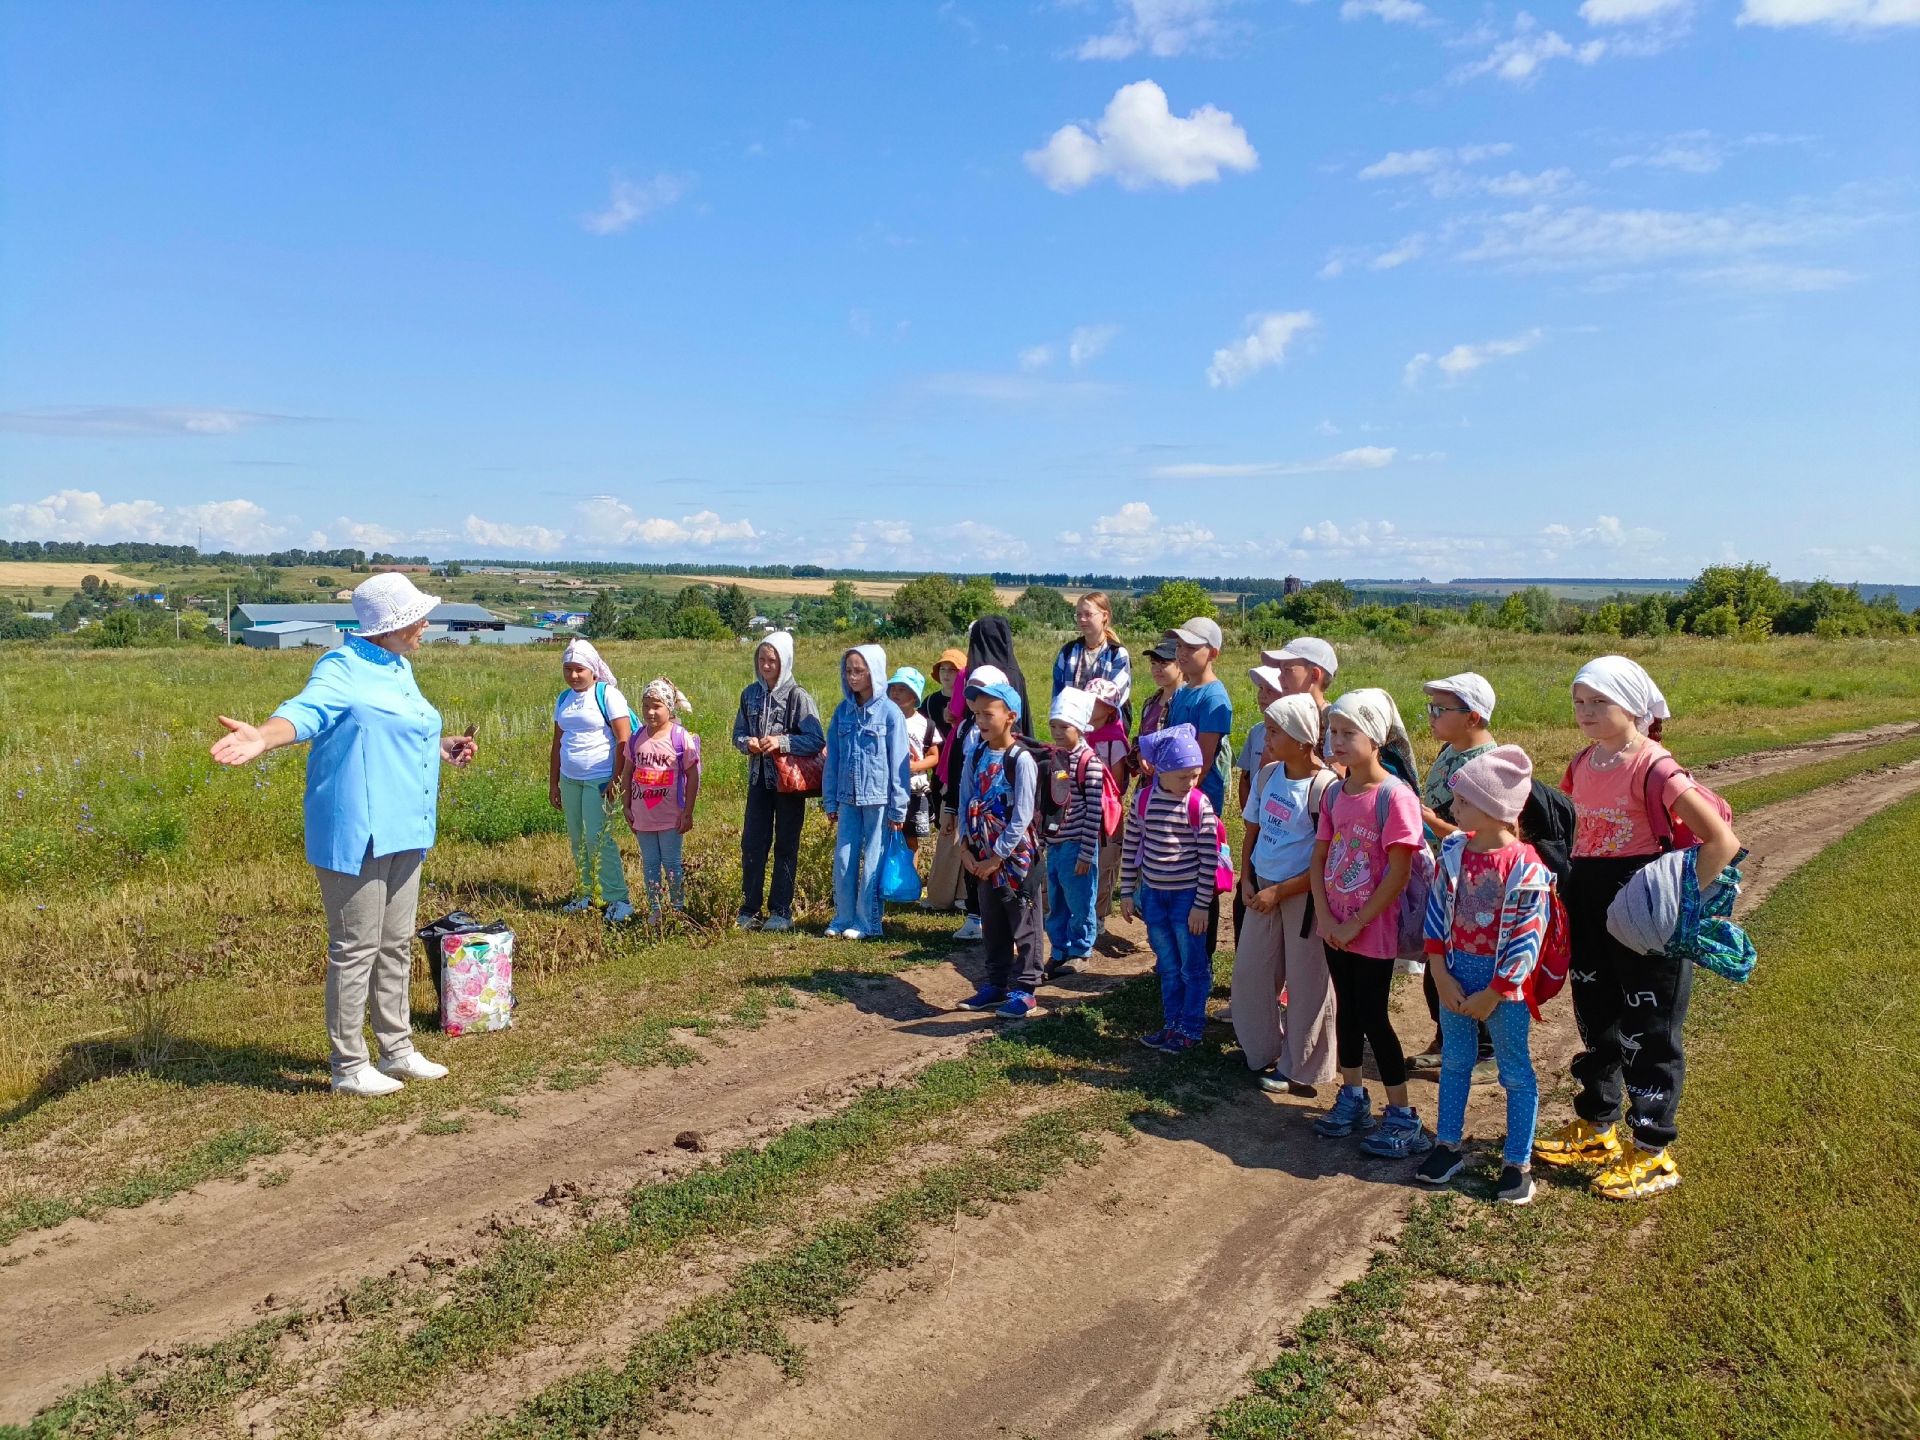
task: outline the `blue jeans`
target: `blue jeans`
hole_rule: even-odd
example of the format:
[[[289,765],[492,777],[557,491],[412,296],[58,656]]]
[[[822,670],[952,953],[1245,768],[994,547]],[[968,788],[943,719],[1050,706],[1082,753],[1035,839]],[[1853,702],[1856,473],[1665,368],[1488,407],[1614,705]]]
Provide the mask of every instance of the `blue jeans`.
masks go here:
[[[675,911],[684,908],[683,835],[677,830],[636,832],[641,854],[645,891],[650,914],[656,916],[660,913],[662,896],[668,896]]]
[[[1048,900],[1044,918],[1053,958],[1082,958],[1090,955],[1098,932],[1098,918],[1094,910],[1100,876],[1098,847],[1084,847],[1078,842],[1060,842],[1049,846],[1046,853]],[[1086,876],[1074,874],[1083,852],[1092,863]]]
[[[1163,890],[1142,884],[1136,899],[1156,960],[1156,971],[1160,981],[1165,1024],[1196,1038],[1202,1033],[1212,982],[1212,970],[1205,931],[1195,936],[1188,928],[1188,918],[1192,911],[1196,889]]]
[[[833,885],[835,913],[830,930],[858,929],[865,935],[878,937],[882,932],[883,904],[880,891],[880,869],[888,827],[885,805],[859,806],[844,803],[839,806],[833,864]]]
[[[1530,1161],[1538,1110],[1538,1086],[1529,1051],[1530,1014],[1524,1002],[1502,1001],[1486,1022],[1493,1044],[1500,1081],[1506,1093],[1507,1131],[1502,1154],[1506,1164],[1525,1167]],[[1443,1007],[1438,1017],[1443,1039],[1437,1134],[1439,1143],[1458,1148],[1462,1139],[1472,1071],[1478,1055],[1478,1023]],[[1445,964],[1465,995],[1471,996],[1488,987],[1493,977],[1494,960],[1449,951]]]

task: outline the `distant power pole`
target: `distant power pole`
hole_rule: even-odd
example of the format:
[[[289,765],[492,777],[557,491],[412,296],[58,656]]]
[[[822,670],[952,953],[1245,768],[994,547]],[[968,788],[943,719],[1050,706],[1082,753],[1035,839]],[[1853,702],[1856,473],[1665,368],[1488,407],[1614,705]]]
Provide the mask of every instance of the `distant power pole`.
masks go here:
[[[231,590],[230,585],[226,590],[226,605],[224,617],[226,634],[226,644],[230,646],[232,642],[232,613]]]

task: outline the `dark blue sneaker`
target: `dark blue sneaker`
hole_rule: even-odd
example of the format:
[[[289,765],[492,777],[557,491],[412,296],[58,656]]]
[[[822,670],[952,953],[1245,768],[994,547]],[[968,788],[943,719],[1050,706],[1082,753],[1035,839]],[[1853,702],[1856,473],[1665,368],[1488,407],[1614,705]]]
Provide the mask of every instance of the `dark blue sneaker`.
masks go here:
[[[1155,1050],[1163,1050],[1171,1032],[1169,1027],[1163,1027],[1143,1035],[1140,1039],[1140,1043],[1147,1048]]]
[[[1016,989],[1008,993],[1004,1002],[995,1011],[997,1018],[1018,1020],[1027,1018],[1037,1010],[1037,1003],[1033,994],[1028,991]]]
[[[1164,1041],[1158,1048],[1167,1054],[1180,1055],[1196,1047],[1200,1042],[1199,1037],[1191,1035],[1177,1029],[1170,1028],[1166,1031]]]
[[[1389,1105],[1383,1111],[1378,1128],[1360,1141],[1360,1148],[1367,1154],[1384,1158],[1405,1159],[1422,1156],[1435,1147],[1434,1137],[1422,1127],[1417,1111],[1412,1108]]]
[[[963,1011],[972,1011],[995,1010],[1007,1000],[1007,993],[1004,989],[983,985],[969,998],[958,1003],[954,1008]]]
[[[1362,1086],[1342,1086],[1332,1107],[1323,1115],[1313,1122],[1314,1131],[1323,1137],[1339,1138],[1370,1130],[1376,1123],[1367,1093]]]

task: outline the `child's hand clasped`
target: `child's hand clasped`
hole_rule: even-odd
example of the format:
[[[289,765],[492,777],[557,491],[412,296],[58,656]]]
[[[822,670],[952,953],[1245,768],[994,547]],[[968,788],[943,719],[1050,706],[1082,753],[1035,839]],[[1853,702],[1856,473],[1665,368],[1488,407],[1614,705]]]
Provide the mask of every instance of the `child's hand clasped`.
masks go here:
[[[1358,918],[1350,918],[1328,926],[1322,925],[1321,933],[1324,943],[1334,948],[1345,951],[1358,935],[1363,927]]]

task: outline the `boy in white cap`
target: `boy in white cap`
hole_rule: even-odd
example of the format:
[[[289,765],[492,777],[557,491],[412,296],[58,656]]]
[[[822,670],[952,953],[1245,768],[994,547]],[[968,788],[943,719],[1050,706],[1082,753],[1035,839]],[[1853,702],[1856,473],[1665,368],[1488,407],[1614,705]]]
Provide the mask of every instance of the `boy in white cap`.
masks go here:
[[[1096,903],[1104,825],[1105,766],[1084,737],[1092,727],[1093,697],[1085,691],[1067,686],[1055,698],[1049,714],[1054,760],[1049,769],[1053,801],[1061,813],[1058,831],[1045,850],[1048,893],[1044,924],[1052,952],[1044,973],[1048,980],[1076,972],[1090,955],[1099,930]]]
[[[1300,636],[1275,649],[1262,650],[1263,666],[1272,668],[1280,677],[1281,694],[1305,694],[1312,697],[1320,713],[1323,759],[1330,758],[1330,739],[1326,721],[1329,704],[1327,690],[1339,669],[1336,650],[1330,643],[1317,637]]]
[[[1424,683],[1430,732],[1442,746],[1425,778],[1421,793],[1426,840],[1435,849],[1454,832],[1452,777],[1470,761],[1494,749],[1496,742],[1488,727],[1497,697],[1488,679],[1474,672],[1464,672]],[[1441,1064],[1443,1041],[1440,1000],[1432,965],[1423,974],[1423,988],[1435,1031],[1429,1046],[1407,1062],[1412,1069],[1432,1070]],[[1484,1083],[1493,1080],[1493,1042],[1484,1023],[1480,1025],[1480,1050],[1474,1078]]]

